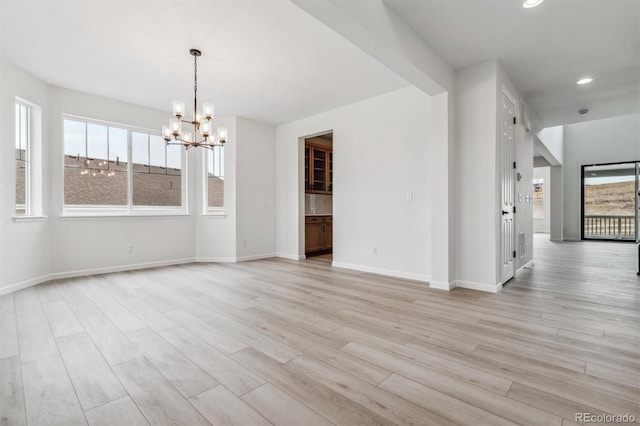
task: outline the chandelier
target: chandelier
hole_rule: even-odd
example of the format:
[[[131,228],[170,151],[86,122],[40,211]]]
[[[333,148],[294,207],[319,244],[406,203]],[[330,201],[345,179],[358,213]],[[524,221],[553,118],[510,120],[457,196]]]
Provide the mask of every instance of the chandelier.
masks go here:
[[[162,135],[168,145],[181,145],[188,149],[192,147],[203,147],[211,149],[217,146],[222,147],[226,141],[227,137],[227,129],[222,127],[214,128],[212,122],[214,115],[214,105],[211,103],[203,103],[202,109],[202,113],[198,113],[197,102],[197,58],[202,54],[200,50],[194,49],[190,49],[190,53],[194,58],[194,89],[193,112],[192,120],[187,120],[183,119],[185,112],[185,104],[181,101],[173,101],[173,113],[175,117],[170,119],[169,125],[162,125]],[[183,130],[183,123],[191,124],[192,130]]]

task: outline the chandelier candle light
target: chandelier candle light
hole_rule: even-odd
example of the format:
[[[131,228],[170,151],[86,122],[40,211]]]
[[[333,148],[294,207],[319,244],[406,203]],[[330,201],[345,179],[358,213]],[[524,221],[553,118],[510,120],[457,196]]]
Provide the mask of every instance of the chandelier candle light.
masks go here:
[[[168,145],[181,145],[188,149],[192,147],[203,147],[211,149],[217,146],[223,147],[227,137],[227,129],[222,127],[214,129],[212,122],[214,115],[214,105],[211,103],[203,103],[202,109],[202,113],[198,113],[197,102],[197,58],[202,54],[200,50],[194,49],[190,49],[190,53],[194,58],[194,87],[193,118],[191,121],[182,119],[185,114],[185,104],[181,101],[173,101],[173,113],[175,117],[170,119],[169,125],[162,125],[162,135]],[[182,123],[190,123],[193,127],[193,134],[191,131],[182,129]]]

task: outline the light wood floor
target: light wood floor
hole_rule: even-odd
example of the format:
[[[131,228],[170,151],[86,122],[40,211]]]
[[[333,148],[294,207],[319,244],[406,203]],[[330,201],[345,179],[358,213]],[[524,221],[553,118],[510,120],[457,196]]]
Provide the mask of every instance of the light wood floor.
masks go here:
[[[473,425],[529,424],[570,425],[578,412],[640,415],[639,301],[640,281],[634,270],[634,245],[602,242],[554,244],[536,235],[536,267],[523,273],[496,295],[459,289],[449,292],[430,290],[424,284],[331,268],[326,256],[301,263],[276,259],[235,264],[196,264],[67,280],[34,287],[0,298],[0,425],[76,424],[109,425],[167,424],[260,425],[468,424]]]

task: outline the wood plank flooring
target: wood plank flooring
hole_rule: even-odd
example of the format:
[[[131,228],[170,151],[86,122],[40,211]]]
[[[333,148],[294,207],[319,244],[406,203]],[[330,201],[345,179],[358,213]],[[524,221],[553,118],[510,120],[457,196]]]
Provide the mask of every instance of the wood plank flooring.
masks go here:
[[[0,425],[208,425],[433,425],[567,425],[575,423],[575,413],[627,414],[640,418],[640,279],[635,273],[635,245],[605,242],[551,243],[544,235],[535,235],[535,267],[525,271],[495,295],[460,289],[447,292],[432,290],[422,283],[331,268],[327,255],[301,262],[273,259],[235,264],[196,264],[61,280],[0,297]]]

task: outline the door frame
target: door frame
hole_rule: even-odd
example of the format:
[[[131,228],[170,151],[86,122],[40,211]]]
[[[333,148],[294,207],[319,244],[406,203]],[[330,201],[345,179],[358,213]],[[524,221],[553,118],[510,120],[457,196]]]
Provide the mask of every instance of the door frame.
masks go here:
[[[300,136],[298,136],[298,141],[297,145],[298,151],[297,159],[298,169],[298,222],[297,226],[298,244],[298,256],[297,260],[302,260],[306,259],[305,247],[306,243],[305,232],[305,223],[306,213],[305,215],[306,203],[305,176],[305,145],[307,139],[328,134],[333,134],[335,144],[335,128],[330,128]]]

